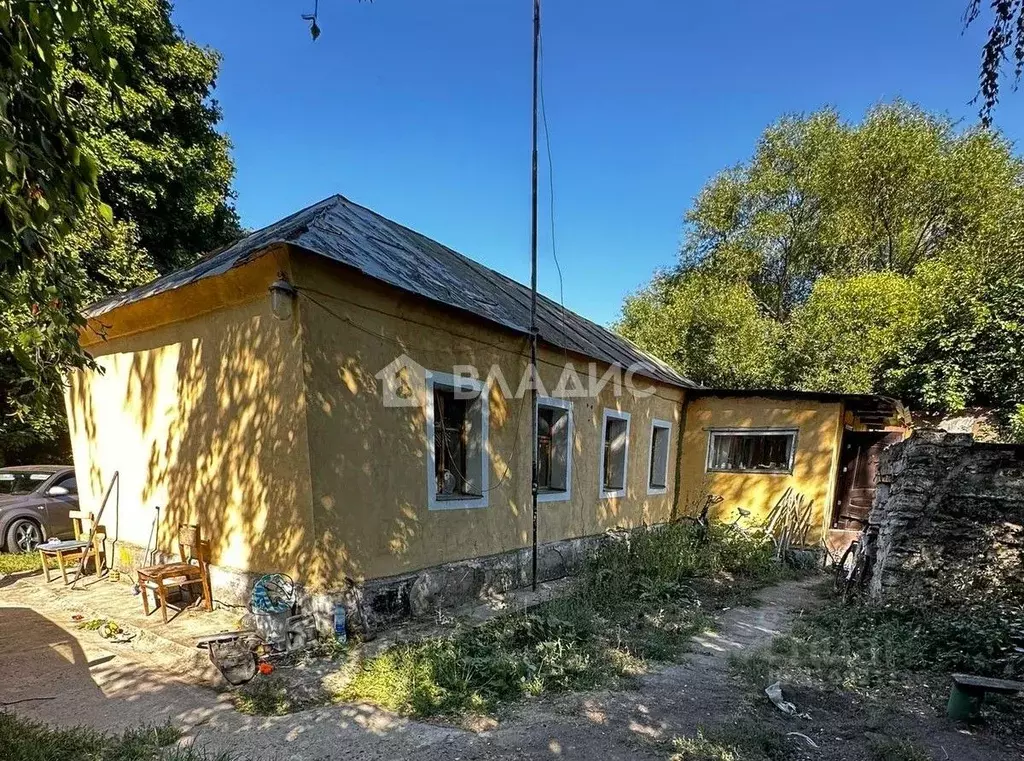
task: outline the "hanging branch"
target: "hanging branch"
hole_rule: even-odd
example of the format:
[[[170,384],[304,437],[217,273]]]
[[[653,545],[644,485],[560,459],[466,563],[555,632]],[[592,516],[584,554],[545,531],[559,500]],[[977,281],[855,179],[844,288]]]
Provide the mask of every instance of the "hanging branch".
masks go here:
[[[1014,63],[1014,89],[1018,83],[1024,70],[1024,0],[991,0],[990,5],[994,18],[988,33],[988,38],[982,50],[979,92],[971,102],[983,101],[979,114],[984,126],[989,127],[992,122],[992,113],[998,101],[1001,74],[1004,62],[1012,55]],[[964,15],[964,26],[965,30],[981,16],[981,0],[970,0]]]

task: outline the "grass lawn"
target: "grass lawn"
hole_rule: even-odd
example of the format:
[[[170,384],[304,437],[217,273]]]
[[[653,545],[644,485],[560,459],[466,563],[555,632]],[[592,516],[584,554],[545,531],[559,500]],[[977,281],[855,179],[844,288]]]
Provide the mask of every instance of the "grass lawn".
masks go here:
[[[72,759],[87,759],[91,761],[233,761],[231,754],[211,754],[204,749],[190,745],[176,745],[181,733],[170,725],[143,727],[120,734],[106,734],[82,727],[60,729],[20,718],[7,711],[0,711],[0,747],[4,761],[68,761]]]
[[[42,567],[39,555],[36,551],[32,553],[0,553],[0,575],[10,574],[20,572],[40,570]]]

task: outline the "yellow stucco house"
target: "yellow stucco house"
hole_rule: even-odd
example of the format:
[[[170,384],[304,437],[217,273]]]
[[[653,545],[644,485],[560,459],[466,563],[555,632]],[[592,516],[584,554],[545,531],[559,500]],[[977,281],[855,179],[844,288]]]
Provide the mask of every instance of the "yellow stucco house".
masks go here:
[[[627,341],[541,296],[539,303],[541,396],[535,433],[523,380],[528,368],[529,289],[436,242],[336,195],[267,227],[186,269],[88,308],[81,342],[99,367],[72,375],[65,400],[82,503],[93,511],[110,490],[103,516],[110,560],[126,567],[140,562],[147,550],[168,550],[178,522],[198,522],[209,543],[218,600],[242,596],[253,574],[282,571],[328,601],[356,588],[383,590],[380,615],[418,609],[485,589],[526,583],[531,530],[531,445],[540,451],[539,535],[542,575],[557,575],[579,560],[589,539],[609,529],[659,523],[698,509],[708,492],[725,497],[715,508],[723,519],[763,520],[789,499],[803,511],[804,540],[813,543],[854,525],[839,503],[859,488],[838,478],[885,436],[899,434],[906,420],[899,404],[881,397],[709,390],[692,383]]]

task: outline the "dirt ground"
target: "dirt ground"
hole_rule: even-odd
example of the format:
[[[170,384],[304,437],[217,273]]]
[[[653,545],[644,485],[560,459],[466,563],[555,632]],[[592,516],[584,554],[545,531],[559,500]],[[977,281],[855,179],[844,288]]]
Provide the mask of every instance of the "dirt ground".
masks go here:
[[[810,582],[789,582],[761,591],[759,606],[738,608],[722,613],[717,633],[695,637],[693,654],[683,663],[641,676],[631,690],[574,694],[540,699],[514,707],[482,731],[406,720],[371,706],[335,705],[277,717],[243,716],[234,710],[228,695],[180,679],[166,664],[142,652],[106,642],[93,632],[75,629],[65,608],[52,608],[39,599],[25,600],[10,580],[0,580],[0,702],[25,717],[63,725],[83,724],[113,730],[169,720],[186,730],[185,739],[251,759],[421,759],[433,761],[461,761],[471,759],[667,759],[672,753],[671,738],[695,735],[699,728],[748,726],[783,737],[786,758],[855,761],[874,761],[867,748],[873,736],[912,740],[937,761],[980,761],[1024,758],[1009,740],[983,728],[969,730],[952,725],[934,708],[867,705],[854,696],[810,689],[791,689],[786,694],[810,719],[784,717],[759,690],[751,689],[730,673],[729,656],[766,644],[815,602]],[[819,746],[813,747],[792,732],[800,732]]]

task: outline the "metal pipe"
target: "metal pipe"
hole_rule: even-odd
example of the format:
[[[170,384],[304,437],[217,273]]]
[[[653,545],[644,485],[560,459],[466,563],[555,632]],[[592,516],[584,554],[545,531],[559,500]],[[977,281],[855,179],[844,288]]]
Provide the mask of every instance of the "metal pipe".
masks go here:
[[[531,382],[531,408],[532,429],[530,433],[532,454],[531,471],[532,522],[532,589],[536,592],[538,579],[538,468],[537,431],[538,427],[537,360],[538,329],[536,320],[537,312],[537,291],[538,185],[538,70],[540,27],[540,0],[534,0],[533,29],[533,77],[532,100],[532,132],[531,263],[531,303],[530,326],[531,352],[530,362]]]

